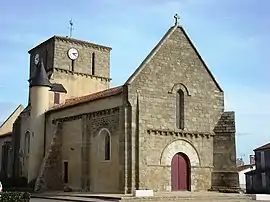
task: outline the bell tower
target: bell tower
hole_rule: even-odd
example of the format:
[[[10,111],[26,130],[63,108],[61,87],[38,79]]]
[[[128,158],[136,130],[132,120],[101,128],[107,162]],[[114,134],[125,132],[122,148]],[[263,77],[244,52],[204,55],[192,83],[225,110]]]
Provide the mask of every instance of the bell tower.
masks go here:
[[[76,97],[82,96],[99,91],[107,89],[110,87],[110,54],[111,48],[106,46],[96,44],[89,42],[67,37],[53,36],[29,51],[30,57],[30,79],[36,72],[35,63],[38,57],[43,58],[44,66],[45,71],[52,85],[52,90],[49,94],[49,105],[50,107],[54,105],[65,101],[66,99]],[[29,96],[29,103],[31,103],[31,96]]]

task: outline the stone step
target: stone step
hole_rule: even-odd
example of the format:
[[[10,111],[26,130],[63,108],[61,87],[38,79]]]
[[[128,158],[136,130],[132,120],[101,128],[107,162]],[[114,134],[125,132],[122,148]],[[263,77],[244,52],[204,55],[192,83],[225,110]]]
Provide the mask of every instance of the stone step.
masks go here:
[[[252,200],[251,199],[247,199],[227,198],[218,198],[220,197],[214,198],[214,197],[206,199],[207,198],[202,199],[196,198],[160,198],[151,197],[147,198],[132,198],[134,199],[128,198],[123,198],[118,202],[149,202],[147,201],[154,202],[171,202],[175,201],[180,202],[252,202]],[[101,199],[89,197],[84,197],[66,196],[58,196],[54,197],[40,197],[40,198],[52,200],[68,201],[83,202],[108,202],[113,200],[104,199]],[[114,200],[117,201],[119,200]]]

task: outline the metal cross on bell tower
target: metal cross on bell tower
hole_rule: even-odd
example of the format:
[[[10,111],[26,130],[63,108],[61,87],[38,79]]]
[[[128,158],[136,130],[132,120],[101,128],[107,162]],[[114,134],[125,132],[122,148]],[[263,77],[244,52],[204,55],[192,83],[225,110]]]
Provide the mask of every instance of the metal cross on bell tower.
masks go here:
[[[72,18],[69,22],[70,26],[69,25],[69,30],[70,34],[69,32],[69,37],[72,37],[72,33],[74,29],[73,24]]]
[[[178,26],[179,24],[179,22],[180,18],[178,14],[176,13],[174,16],[175,22],[175,26]]]

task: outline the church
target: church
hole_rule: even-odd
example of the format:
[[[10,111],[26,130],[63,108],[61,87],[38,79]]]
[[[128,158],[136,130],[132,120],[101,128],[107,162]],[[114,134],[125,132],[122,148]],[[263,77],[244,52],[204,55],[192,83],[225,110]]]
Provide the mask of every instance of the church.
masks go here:
[[[56,190],[68,190],[98,193],[131,193],[135,190],[153,190],[159,192],[182,191],[200,191],[230,189],[238,189],[239,185],[236,166],[235,125],[235,112],[224,111],[224,92],[205,63],[186,32],[176,18],[175,22],[131,76],[120,86],[110,87],[110,59],[111,47],[67,37],[53,36],[30,50],[29,100],[27,105],[18,116],[13,125],[12,134],[9,175],[13,177],[26,177],[29,184],[34,184],[35,191]]]

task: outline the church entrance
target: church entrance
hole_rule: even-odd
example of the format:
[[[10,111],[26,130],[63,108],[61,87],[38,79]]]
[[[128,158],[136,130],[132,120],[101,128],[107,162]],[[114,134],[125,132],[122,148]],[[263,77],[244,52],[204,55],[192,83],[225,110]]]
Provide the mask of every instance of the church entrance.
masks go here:
[[[172,159],[171,164],[171,181],[172,191],[185,191],[190,190],[190,164],[189,159],[185,154],[181,153],[176,153]]]

